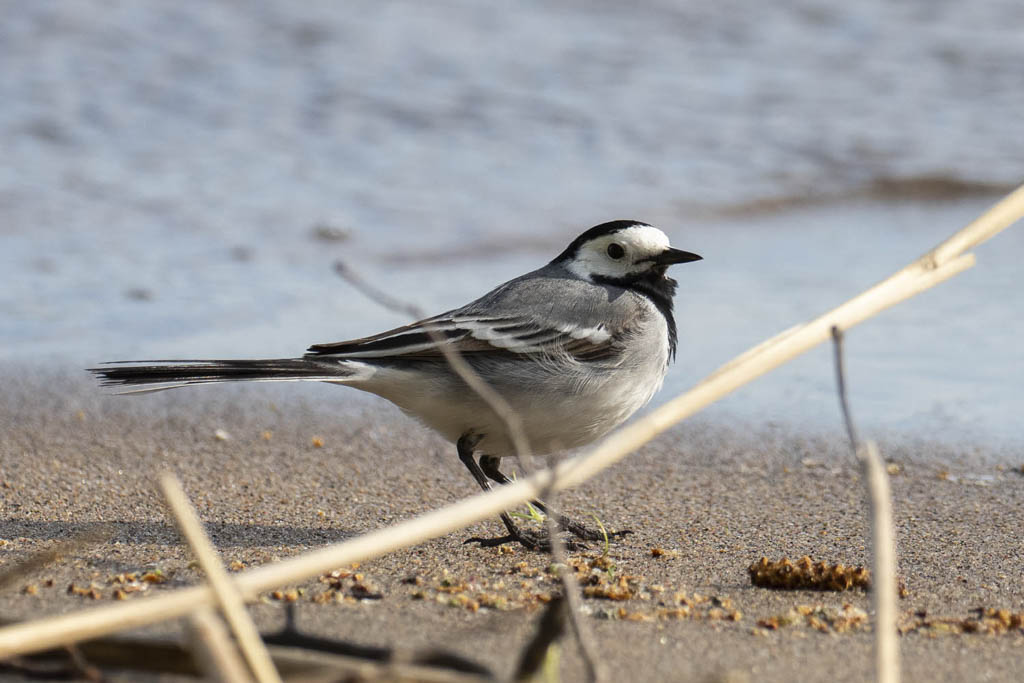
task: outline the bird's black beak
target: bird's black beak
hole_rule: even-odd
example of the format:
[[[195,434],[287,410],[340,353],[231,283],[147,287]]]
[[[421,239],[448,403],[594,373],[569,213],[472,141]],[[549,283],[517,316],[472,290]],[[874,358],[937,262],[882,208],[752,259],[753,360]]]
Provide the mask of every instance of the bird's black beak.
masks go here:
[[[689,252],[673,248],[668,248],[656,257],[654,260],[657,265],[664,266],[695,261],[702,260],[702,256]]]

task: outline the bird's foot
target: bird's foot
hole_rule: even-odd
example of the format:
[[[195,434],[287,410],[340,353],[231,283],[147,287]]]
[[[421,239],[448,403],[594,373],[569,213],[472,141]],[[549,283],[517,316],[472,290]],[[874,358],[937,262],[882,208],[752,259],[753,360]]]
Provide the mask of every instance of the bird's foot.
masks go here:
[[[527,549],[538,552],[547,553],[551,551],[550,537],[545,533],[520,530],[514,534],[510,533],[504,536],[487,538],[479,537],[473,537],[465,540],[463,544],[476,543],[481,547],[495,547],[512,543],[518,543]],[[574,551],[587,549],[587,545],[579,540],[565,536],[562,540],[566,550]]]
[[[585,541],[601,542],[614,540],[633,533],[632,530],[621,530],[613,532],[609,532],[603,529],[593,529],[583,524],[565,516],[557,514],[556,521],[560,528]]]

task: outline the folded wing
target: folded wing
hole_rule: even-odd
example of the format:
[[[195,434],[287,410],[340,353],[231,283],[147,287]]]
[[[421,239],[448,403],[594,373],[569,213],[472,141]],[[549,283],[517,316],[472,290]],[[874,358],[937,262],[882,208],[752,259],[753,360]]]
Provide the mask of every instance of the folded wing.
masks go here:
[[[546,356],[564,353],[580,361],[593,361],[613,358],[620,350],[619,339],[603,326],[591,327],[577,326],[569,323],[557,324],[520,317],[479,316],[444,314],[372,336],[348,341],[314,345],[309,348],[307,356],[330,356],[347,359],[379,359],[393,357],[408,359],[430,359],[443,357],[443,345],[463,355],[488,354],[512,354]]]

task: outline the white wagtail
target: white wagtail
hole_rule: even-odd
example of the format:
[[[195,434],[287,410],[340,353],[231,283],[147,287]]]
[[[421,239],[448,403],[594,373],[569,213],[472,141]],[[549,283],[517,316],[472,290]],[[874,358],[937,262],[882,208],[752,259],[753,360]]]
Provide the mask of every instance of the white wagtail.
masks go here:
[[[510,481],[499,469],[500,458],[516,454],[505,422],[452,370],[438,346],[445,343],[516,410],[533,453],[542,454],[585,445],[607,434],[647,403],[660,388],[678,340],[672,304],[677,282],[665,275],[669,265],[699,260],[699,255],[672,248],[665,233],[640,221],[616,220],[586,230],[548,265],[509,281],[463,307],[370,337],[311,346],[303,357],[286,359],[155,361],[117,363],[91,369],[109,386],[155,385],[143,391],[229,381],[320,381],[347,385],[383,397],[456,444],[460,458],[484,491],[490,489],[488,478],[501,484]],[[513,541],[538,548],[539,539],[518,529],[506,513],[501,515],[509,535],[494,539],[472,539],[488,546]],[[603,535],[558,514],[557,519],[565,529],[587,540],[600,540]]]

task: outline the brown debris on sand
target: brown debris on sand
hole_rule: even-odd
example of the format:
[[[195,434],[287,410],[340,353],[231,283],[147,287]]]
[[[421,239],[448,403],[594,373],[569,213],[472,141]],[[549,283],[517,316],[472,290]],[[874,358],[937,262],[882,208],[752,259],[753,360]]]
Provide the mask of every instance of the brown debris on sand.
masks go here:
[[[786,557],[774,563],[764,557],[749,566],[748,571],[752,585],[765,588],[791,590],[843,591],[858,588],[866,590],[870,587],[870,571],[863,567],[846,566],[842,564],[829,565],[823,561],[815,562],[807,555],[794,563]]]
[[[913,616],[899,625],[899,633],[919,632],[933,637],[948,634],[975,634],[998,635],[1013,633],[1024,633],[1024,612],[1014,612],[1010,610],[987,607],[979,607],[972,610],[972,616],[965,618],[931,616],[925,611],[914,612]]]
[[[849,604],[844,604],[841,608],[837,608],[820,605],[798,605],[790,609],[787,613],[758,620],[757,625],[762,628],[770,630],[777,630],[790,626],[804,625],[824,633],[844,633],[867,627],[868,621],[868,615],[864,610]]]

